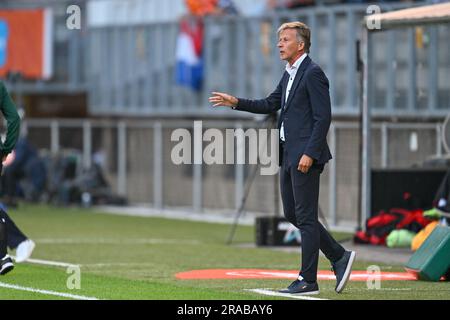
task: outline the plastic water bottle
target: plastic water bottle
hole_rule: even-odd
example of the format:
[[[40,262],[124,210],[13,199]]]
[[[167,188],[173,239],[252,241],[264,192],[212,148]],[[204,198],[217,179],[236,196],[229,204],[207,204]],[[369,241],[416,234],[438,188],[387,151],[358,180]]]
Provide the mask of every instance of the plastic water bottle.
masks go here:
[[[86,192],[83,192],[81,198],[83,207],[87,208],[91,206],[92,202],[92,198],[90,193]]]

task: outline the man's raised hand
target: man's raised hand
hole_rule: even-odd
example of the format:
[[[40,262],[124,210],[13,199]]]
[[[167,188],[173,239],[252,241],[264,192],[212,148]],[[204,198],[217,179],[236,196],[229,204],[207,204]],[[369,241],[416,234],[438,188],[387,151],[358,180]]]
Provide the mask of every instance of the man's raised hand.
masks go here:
[[[237,98],[228,94],[219,92],[212,92],[212,96],[209,99],[209,103],[213,103],[213,107],[222,106],[233,107],[237,106],[238,100]]]

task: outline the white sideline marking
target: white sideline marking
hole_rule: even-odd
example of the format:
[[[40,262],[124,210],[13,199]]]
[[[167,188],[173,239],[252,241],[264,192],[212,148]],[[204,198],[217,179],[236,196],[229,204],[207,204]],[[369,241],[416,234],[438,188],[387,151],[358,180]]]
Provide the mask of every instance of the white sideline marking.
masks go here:
[[[152,266],[155,264],[153,263],[109,263],[111,262],[103,263],[80,264],[74,264],[63,262],[45,260],[37,259],[29,259],[23,262],[25,263],[38,264],[43,265],[61,267],[65,268],[77,266],[75,267],[87,267],[85,268],[94,267],[98,267],[119,266],[123,266],[127,267],[132,266]],[[14,256],[11,257],[15,258]]]
[[[156,264],[154,263],[117,263],[107,262],[105,263],[96,263],[84,264],[80,265],[80,266],[88,268],[91,267],[102,267],[121,266],[125,267],[136,266],[142,267],[143,266],[153,266]]]
[[[162,244],[186,244],[197,245],[202,243],[198,240],[188,239],[169,239],[147,238],[126,239],[108,238],[44,238],[40,239],[34,239],[37,244],[106,244],[117,245],[121,244],[130,245]]]
[[[270,289],[245,289],[245,291],[248,291],[258,293],[263,295],[274,296],[286,297],[288,298],[304,300],[327,300],[329,299],[317,298],[309,296],[304,296],[292,294],[282,293],[274,291]]]
[[[0,283],[0,287],[17,290],[43,294],[46,295],[50,295],[79,300],[100,300],[97,298],[71,294],[58,292],[54,291],[44,290],[21,286],[8,284],[1,282]]]
[[[62,262],[45,260],[35,259],[27,259],[24,263],[40,264],[43,265],[54,266],[68,268],[66,267],[81,266],[78,264],[73,264]],[[15,256],[10,256],[14,259],[15,259]]]

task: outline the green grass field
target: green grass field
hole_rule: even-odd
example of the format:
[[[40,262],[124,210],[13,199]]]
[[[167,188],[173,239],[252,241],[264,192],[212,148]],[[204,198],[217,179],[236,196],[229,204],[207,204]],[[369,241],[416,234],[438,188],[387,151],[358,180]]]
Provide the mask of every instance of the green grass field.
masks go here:
[[[19,209],[10,211],[10,214],[23,231],[35,241],[37,245],[32,258],[80,265],[81,275],[80,289],[68,289],[67,282],[70,275],[65,267],[41,265],[28,263],[18,264],[12,272],[0,278],[0,299],[69,299],[70,297],[55,296],[42,291],[36,292],[25,291],[16,288],[28,288],[102,299],[231,299],[288,299],[281,297],[264,296],[243,290],[254,288],[283,288],[291,282],[287,280],[234,279],[218,280],[180,280],[175,278],[175,273],[199,269],[250,268],[290,270],[297,269],[300,259],[298,253],[289,253],[263,248],[253,248],[242,244],[254,243],[254,227],[239,226],[233,245],[225,245],[230,225],[152,218],[132,217],[104,214],[90,210],[60,208],[22,204]],[[450,299],[450,282],[434,283],[415,281],[384,281],[380,290],[368,290],[365,282],[350,282],[344,292],[338,295],[334,291],[335,281],[319,281],[321,293],[318,298],[333,299]],[[357,260],[353,270],[364,270],[373,263]],[[383,265],[381,270],[404,271],[402,266]],[[329,270],[329,264],[321,258],[319,270]],[[337,234],[337,238],[348,237],[344,234]]]

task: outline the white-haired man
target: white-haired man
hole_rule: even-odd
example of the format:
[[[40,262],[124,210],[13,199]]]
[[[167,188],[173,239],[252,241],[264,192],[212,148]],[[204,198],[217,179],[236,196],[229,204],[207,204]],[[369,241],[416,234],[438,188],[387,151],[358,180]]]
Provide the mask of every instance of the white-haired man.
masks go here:
[[[266,98],[259,100],[251,100],[239,98],[220,92],[214,92],[209,100],[216,106],[227,106],[237,110],[265,114],[272,113],[281,109],[278,125],[280,132],[280,186],[285,217],[301,231],[302,265],[297,279],[286,289],[280,292],[295,294],[319,294],[317,276],[319,248],[331,262],[337,279],[335,291],[341,293],[350,276],[352,266],[356,252],[345,250],[329,233],[318,220],[318,205],[320,176],[326,163],[332,158],[326,139],[331,121],[331,109],[328,80],[321,68],[311,60],[308,55],[311,43],[310,39],[311,35],[310,29],[302,22],[290,22],[282,25],[278,30],[278,47],[281,59],[287,61],[286,69],[275,91]]]

